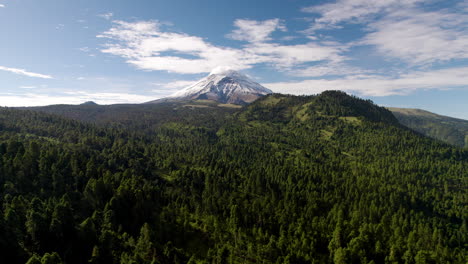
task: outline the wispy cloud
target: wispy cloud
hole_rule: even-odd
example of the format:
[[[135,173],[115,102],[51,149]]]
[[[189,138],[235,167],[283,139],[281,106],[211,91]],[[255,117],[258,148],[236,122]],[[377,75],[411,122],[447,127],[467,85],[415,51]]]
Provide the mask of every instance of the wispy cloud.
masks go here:
[[[337,43],[329,43],[325,45],[313,42],[306,43],[308,44],[287,45],[283,45],[275,43],[255,43],[248,45],[244,48],[249,54],[253,54],[257,56],[261,56],[265,59],[263,62],[269,63],[278,69],[284,71],[289,71],[305,63],[325,61],[336,62],[341,61],[345,58],[339,54],[347,49],[343,46]]]
[[[264,32],[241,48],[235,48],[219,46],[213,44],[200,37],[181,33],[168,32],[161,29],[161,24],[156,21],[144,21],[136,22],[114,21],[114,26],[97,37],[111,39],[102,52],[120,56],[127,59],[127,62],[143,70],[155,70],[189,74],[200,73],[207,73],[218,66],[227,65],[233,69],[238,70],[250,68],[257,64],[266,63],[280,69],[299,65],[303,63],[326,60],[340,60],[342,48],[334,43],[327,43],[309,42],[305,44],[293,45],[284,45],[276,43],[264,42],[269,40],[272,31],[285,29],[278,19],[263,21],[237,20],[238,29],[229,35],[240,40],[245,40],[256,32]]]
[[[361,23],[369,20],[374,15],[384,12],[390,12],[394,10],[405,9],[413,7],[417,2],[423,2],[423,0],[347,0],[339,0],[334,3],[328,3],[320,5],[309,6],[302,9],[303,12],[319,14],[319,18],[315,19],[309,31],[312,32],[318,29],[335,28],[341,23],[345,22],[352,23]]]
[[[0,4],[0,8],[4,8],[6,6],[4,4]]]
[[[34,89],[38,87],[34,86],[21,86],[18,88],[23,89]]]
[[[90,52],[90,48],[88,47],[82,47],[77,49],[79,50],[86,53]]]
[[[13,73],[30,77],[33,77],[47,79],[52,79],[53,77],[49,75],[42,74],[30,72],[23,69],[12,68],[1,66],[0,65],[0,70],[3,71],[5,71]]]
[[[111,12],[109,12],[107,13],[99,14],[98,16],[107,20],[109,20],[115,15]]]
[[[455,59],[464,59],[468,58],[468,14],[461,12],[454,12],[446,10],[435,12],[423,12],[415,10],[408,10],[395,12],[378,21],[370,23],[368,29],[373,32],[369,32],[359,44],[373,45],[383,55],[401,59],[412,65],[423,65]]]
[[[270,35],[277,30],[287,31],[285,26],[280,19],[273,19],[262,21],[251,20],[243,19],[236,19],[234,24],[237,28],[226,36],[232,39],[237,40],[251,42],[263,42],[271,40]]]
[[[95,49],[92,49],[88,47],[82,47],[77,49],[80,50],[82,52],[87,53],[87,55],[91,57],[95,57],[97,55],[93,53]]]
[[[208,43],[202,38],[181,33],[163,32],[159,30],[160,24],[155,21],[144,21],[132,23],[121,21],[114,21],[114,27],[97,37],[112,39],[115,43],[108,44],[106,48],[100,51],[116,55],[126,58],[127,62],[145,70],[157,70],[181,73],[193,73],[208,72],[215,67],[224,61],[239,69],[247,68],[252,59],[243,54],[239,50],[215,46]]]
[[[404,95],[422,89],[448,89],[468,87],[468,67],[458,67],[440,70],[426,71],[417,71],[394,78],[387,78],[382,76],[372,75],[359,75],[330,80],[328,79],[306,80],[294,82],[288,82],[268,83],[262,84],[276,92],[302,95],[305,94],[316,94],[326,90],[340,90],[355,93],[362,95],[371,96]]]
[[[300,69],[296,69],[292,70],[290,74],[294,76],[307,77],[312,77],[333,76],[343,76],[361,74],[369,74],[371,71],[361,69],[361,68],[349,65],[343,62],[332,62],[328,63],[320,64]]]
[[[362,24],[361,28],[365,33],[365,37],[352,43],[354,45],[373,45],[383,58],[395,58],[400,59],[412,66],[418,66],[456,59],[468,59],[468,15],[466,11],[467,1],[460,2],[456,8],[447,8],[435,11],[426,11],[421,5],[425,2],[421,0],[380,0],[376,1],[362,0],[339,0],[336,2],[306,7],[301,10],[310,13],[318,14],[319,17],[315,19],[307,32],[312,33],[319,29],[336,29],[346,25],[358,23]]]

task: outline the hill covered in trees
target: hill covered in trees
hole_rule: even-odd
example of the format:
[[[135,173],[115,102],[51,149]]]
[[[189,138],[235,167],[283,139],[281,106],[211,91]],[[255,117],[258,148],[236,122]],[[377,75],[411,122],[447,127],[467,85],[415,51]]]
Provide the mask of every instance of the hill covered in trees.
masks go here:
[[[241,109],[206,103],[167,104],[139,109],[135,106],[112,106],[123,110],[112,111],[103,106],[85,105],[85,110],[74,120],[43,112],[0,108],[0,255],[10,263],[307,263],[465,263],[467,254],[467,200],[468,152],[428,138],[401,126],[389,110],[340,92],[325,92],[317,96],[299,97],[274,94],[264,97]],[[62,108],[62,114],[73,115]]]
[[[461,147],[468,148],[468,121],[460,119],[439,115],[426,111],[418,109],[396,108],[389,108],[402,124],[423,134],[450,144]]]

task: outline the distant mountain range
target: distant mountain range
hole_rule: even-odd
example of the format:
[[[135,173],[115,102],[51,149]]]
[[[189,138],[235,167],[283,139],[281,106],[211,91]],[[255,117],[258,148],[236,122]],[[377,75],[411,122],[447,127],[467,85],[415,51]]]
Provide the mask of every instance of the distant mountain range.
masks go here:
[[[468,120],[464,120],[440,115],[419,109],[397,108],[388,107],[393,113],[400,123],[425,135],[445,142],[456,146],[468,148]]]

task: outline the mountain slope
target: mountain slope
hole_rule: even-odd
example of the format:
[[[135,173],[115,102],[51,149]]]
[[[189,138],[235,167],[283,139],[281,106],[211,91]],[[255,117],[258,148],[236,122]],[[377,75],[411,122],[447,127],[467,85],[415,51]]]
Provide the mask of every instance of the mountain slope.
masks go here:
[[[395,116],[402,124],[423,134],[428,136],[448,143],[456,146],[468,148],[468,120],[464,120],[435,114],[430,112],[418,109],[394,108],[387,108],[392,111]]]
[[[467,180],[468,152],[431,139],[400,125],[390,112],[367,101],[338,92],[325,92],[320,95],[303,97],[274,94],[265,96],[249,105],[222,115],[213,115],[199,123],[200,108],[174,104],[175,117],[162,120],[157,127],[151,127],[144,112],[133,122],[141,122],[137,129],[115,114],[113,122],[122,125],[111,128],[87,125],[46,114],[0,108],[0,195],[3,205],[0,210],[0,251],[8,263],[24,263],[35,254],[43,255],[55,252],[67,263],[374,263],[465,263],[467,252]]]
[[[163,99],[150,102],[148,103],[155,103],[165,101],[179,101],[184,100],[207,99],[216,101],[221,103],[242,104],[250,103],[258,98],[267,94],[272,93],[272,91],[255,82],[245,75],[234,70],[214,71],[208,76],[202,79],[196,83]]]

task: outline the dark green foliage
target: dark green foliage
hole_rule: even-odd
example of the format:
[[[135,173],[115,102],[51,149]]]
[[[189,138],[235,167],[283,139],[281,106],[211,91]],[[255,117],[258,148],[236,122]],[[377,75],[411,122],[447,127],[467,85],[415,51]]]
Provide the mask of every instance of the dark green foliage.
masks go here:
[[[318,96],[300,97],[280,95],[267,96],[242,109],[221,108],[211,104],[190,105],[174,104],[143,106],[82,106],[74,118],[94,123],[84,123],[49,114],[10,109],[0,109],[0,254],[7,263],[382,263],[465,263],[467,254],[467,200],[468,152],[429,139],[400,126],[390,112],[371,103],[339,92],[327,92]],[[72,112],[56,106],[60,113],[71,117]],[[101,110],[107,114],[90,117]]]

